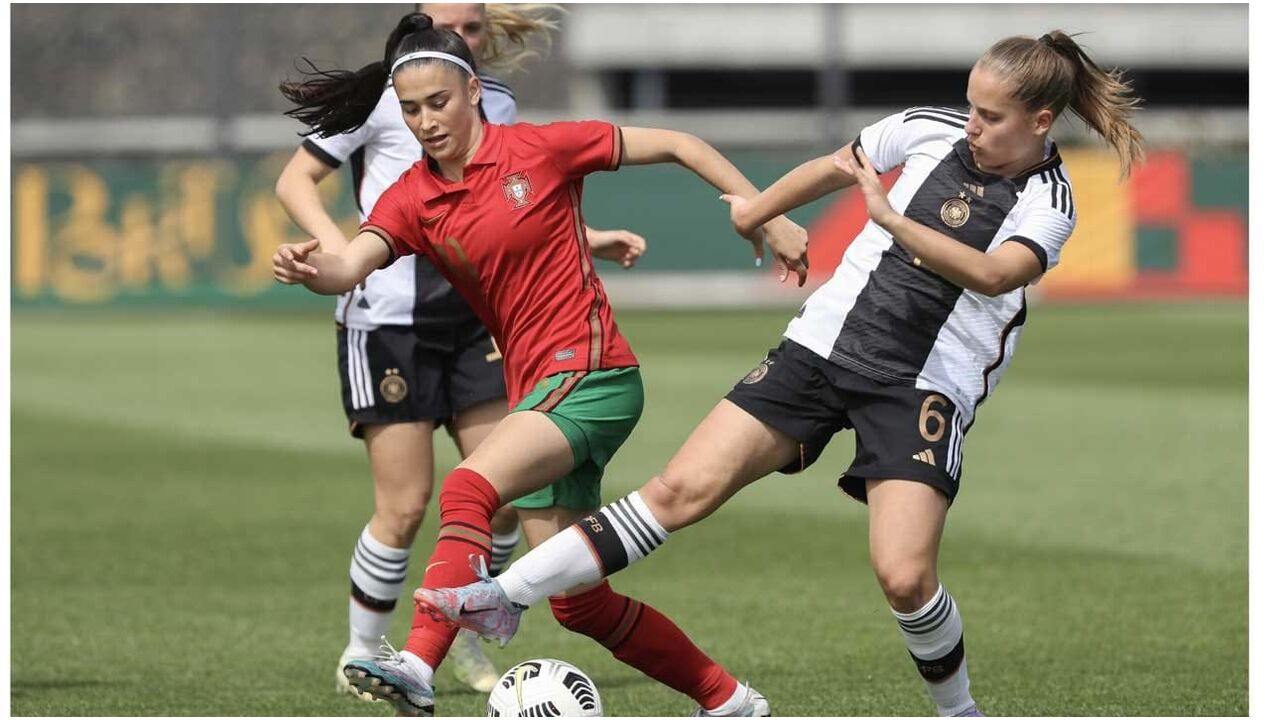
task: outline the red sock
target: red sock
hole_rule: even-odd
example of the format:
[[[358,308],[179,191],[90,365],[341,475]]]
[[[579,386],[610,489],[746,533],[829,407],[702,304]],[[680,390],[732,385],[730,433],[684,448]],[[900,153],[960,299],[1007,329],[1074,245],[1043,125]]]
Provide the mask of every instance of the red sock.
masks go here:
[[[456,587],[474,582],[476,577],[469,560],[470,555],[481,555],[488,563],[491,555],[491,536],[490,521],[499,506],[499,497],[488,481],[476,472],[458,467],[444,479],[440,493],[441,525],[436,544],[425,571],[422,587]],[[425,613],[415,610],[411,629],[404,649],[420,657],[432,668],[438,668],[454,639],[458,629],[435,621]]]
[[[671,621],[653,608],[616,592],[606,583],[584,593],[568,597],[552,596],[549,601],[554,617],[566,628],[595,639],[620,660],[693,699],[703,708],[712,709],[728,701],[737,687],[737,681],[721,666],[709,658]]]

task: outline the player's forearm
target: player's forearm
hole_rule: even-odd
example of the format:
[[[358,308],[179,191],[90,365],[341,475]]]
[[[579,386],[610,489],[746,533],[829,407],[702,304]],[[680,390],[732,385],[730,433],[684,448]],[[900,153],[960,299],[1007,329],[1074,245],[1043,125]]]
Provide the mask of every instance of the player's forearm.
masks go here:
[[[754,197],[759,191],[732,163],[713,147],[698,137],[682,133],[673,149],[674,160],[696,174],[706,182],[719,190],[723,193],[737,195],[744,198]]]
[[[366,277],[368,273],[362,274],[352,261],[342,254],[320,251],[311,254],[305,261],[317,270],[317,276],[304,281],[303,285],[313,292],[323,295],[339,295],[350,291]]]
[[[309,236],[320,240],[322,250],[329,253],[339,253],[346,245],[348,241],[345,235],[329,215],[323,203],[317,183],[306,175],[286,169],[277,182],[275,190],[277,198],[293,222]]]
[[[962,288],[990,296],[995,296],[1013,289],[1012,280],[1001,265],[989,255],[895,212],[891,217],[876,221],[921,264]]]
[[[798,166],[776,181],[748,203],[746,212],[741,219],[742,225],[738,230],[748,232],[789,211],[807,204],[836,190],[853,185],[852,178],[835,166],[830,155],[824,155]]]

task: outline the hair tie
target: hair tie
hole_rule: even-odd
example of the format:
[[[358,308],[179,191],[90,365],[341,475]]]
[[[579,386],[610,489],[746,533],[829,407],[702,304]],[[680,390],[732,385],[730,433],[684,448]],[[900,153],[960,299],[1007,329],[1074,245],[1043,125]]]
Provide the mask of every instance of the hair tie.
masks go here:
[[[467,62],[456,56],[447,53],[434,51],[415,51],[407,54],[397,59],[392,65],[388,74],[394,74],[397,68],[407,62],[419,59],[438,59],[447,61],[453,63],[462,68],[471,76],[475,77],[476,73]]]

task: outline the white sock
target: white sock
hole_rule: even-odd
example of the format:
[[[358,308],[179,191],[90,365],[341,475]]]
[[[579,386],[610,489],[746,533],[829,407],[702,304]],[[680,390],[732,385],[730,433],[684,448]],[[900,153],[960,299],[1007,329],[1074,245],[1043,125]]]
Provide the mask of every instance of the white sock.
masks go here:
[[[554,536],[516,561],[496,581],[512,602],[527,606],[581,584],[597,582],[647,556],[665,541],[669,534],[657,521],[637,491],[608,505]]]
[[[726,702],[715,708],[709,709],[704,709],[709,716],[732,716],[737,709],[745,702],[748,696],[749,688],[739,681],[732,695]]]
[[[510,534],[493,533],[492,537],[491,550],[491,561],[489,565],[490,575],[495,577],[503,572],[518,546],[520,539],[520,533],[518,525]]]
[[[381,637],[388,632],[395,606],[405,582],[410,551],[406,548],[394,548],[376,541],[366,525],[359,537],[354,550],[349,570],[351,584],[349,606],[349,650],[374,655],[379,648]]]
[[[422,684],[429,686],[434,686],[434,670],[423,660],[411,652],[401,650],[399,654],[400,658],[413,673],[417,675]]]
[[[963,628],[958,608],[951,596],[940,586],[934,597],[917,611],[904,614],[893,611],[902,634],[941,716],[952,716],[976,704],[969,692],[969,680],[963,644]]]

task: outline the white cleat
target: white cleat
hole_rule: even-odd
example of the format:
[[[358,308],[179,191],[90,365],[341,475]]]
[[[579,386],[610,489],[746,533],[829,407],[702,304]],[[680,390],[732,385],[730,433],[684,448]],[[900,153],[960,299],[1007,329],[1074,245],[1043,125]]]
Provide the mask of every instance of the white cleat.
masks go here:
[[[463,629],[458,632],[447,656],[451,663],[454,677],[478,693],[490,693],[499,681],[499,676],[494,666],[481,649],[479,636],[473,631]]]
[[[954,717],[986,717],[978,710],[976,703],[955,714]]]
[[[767,699],[760,693],[747,685],[747,695],[738,706],[729,710],[712,715],[703,708],[698,708],[692,717],[771,717],[771,709]]]
[[[375,698],[368,694],[357,689],[348,679],[343,668],[350,662],[357,660],[372,660],[376,654],[349,647],[343,651],[335,672],[335,692],[340,695],[349,695],[368,702],[374,702]]]
[[[422,661],[409,653],[397,651],[383,638],[384,647],[380,656],[372,660],[358,659],[350,661],[344,668],[344,674],[357,690],[369,693],[373,699],[386,701],[394,708],[398,716],[421,717],[430,717],[434,715],[434,688],[424,678],[421,668],[425,666]]]

